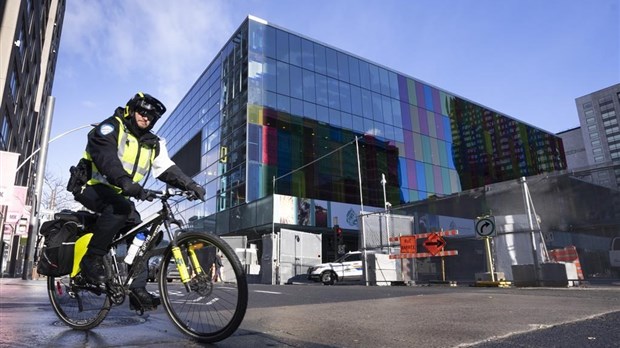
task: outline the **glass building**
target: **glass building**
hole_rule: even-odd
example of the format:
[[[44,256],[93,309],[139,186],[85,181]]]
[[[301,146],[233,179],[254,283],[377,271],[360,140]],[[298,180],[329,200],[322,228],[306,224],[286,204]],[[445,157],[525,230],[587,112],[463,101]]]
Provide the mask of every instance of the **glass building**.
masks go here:
[[[180,207],[185,217],[197,227],[210,229],[219,234],[263,234],[286,225],[304,225],[306,230],[318,233],[336,224],[336,209],[351,207],[358,214],[360,209],[384,209],[386,201],[396,205],[422,200],[432,196],[443,196],[494,183],[566,168],[564,150],[559,137],[404,74],[250,16],[244,22],[210,64],[157,132],[167,140],[170,153],[177,164],[207,189],[207,203],[183,202]],[[293,197],[299,202],[293,219],[282,219],[277,200],[279,196]],[[304,219],[299,211],[305,202],[315,208],[310,219]],[[354,235],[355,224],[345,226],[347,234]]]
[[[606,170],[601,170],[586,179],[602,185],[617,189],[620,185],[620,169],[616,166],[620,160],[620,84],[614,85],[575,99],[580,123],[584,150],[587,161],[586,165],[609,168]]]

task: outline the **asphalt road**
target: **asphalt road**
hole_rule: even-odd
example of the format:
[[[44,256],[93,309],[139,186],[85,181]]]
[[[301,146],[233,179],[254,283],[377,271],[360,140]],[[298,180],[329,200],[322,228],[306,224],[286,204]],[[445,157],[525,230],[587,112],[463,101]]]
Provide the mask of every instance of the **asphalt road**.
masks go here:
[[[324,286],[317,284],[280,285],[250,285],[249,309],[240,328],[232,337],[211,346],[219,347],[620,347],[620,282],[576,288],[480,288],[463,286],[453,287],[432,286],[368,287],[357,285]],[[100,326],[88,332],[73,331],[59,322],[47,300],[44,280],[28,281],[0,278],[0,347],[197,347],[201,345],[186,337],[175,328],[161,308],[138,317],[126,304],[114,308]]]

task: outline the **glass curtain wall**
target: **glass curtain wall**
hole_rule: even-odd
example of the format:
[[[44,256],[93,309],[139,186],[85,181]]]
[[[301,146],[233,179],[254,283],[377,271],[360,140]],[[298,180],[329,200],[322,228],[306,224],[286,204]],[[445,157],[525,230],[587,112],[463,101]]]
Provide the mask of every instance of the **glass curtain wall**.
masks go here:
[[[560,138],[556,136],[484,108],[455,97],[451,97],[446,101],[449,107],[453,144],[453,160],[457,169],[463,190],[471,189],[493,183],[566,169],[566,163],[563,145]]]
[[[272,177],[277,177],[276,193],[353,203],[359,201],[355,154],[347,148],[301,171],[287,174],[352,140],[357,135],[364,135],[362,155],[364,202],[383,207],[381,175],[386,174],[388,202],[406,203],[436,195],[446,195],[490,183],[565,168],[563,150],[559,138],[413,79],[333,48],[275,27],[250,20],[249,36],[248,159],[248,176],[257,177],[258,184],[248,187],[248,197],[252,200],[272,193]]]
[[[358,65],[360,60],[328,47],[268,25],[250,21],[248,120],[248,175],[257,184],[248,186],[248,198],[254,200],[275,193],[300,197],[359,204],[359,184],[355,137],[359,135],[364,203],[383,207],[383,189],[380,183],[383,174],[387,179],[386,190],[390,202],[400,202],[398,175],[398,146],[384,136],[386,125],[382,115],[363,117],[361,78]],[[391,121],[391,105],[397,101],[376,92],[378,108],[384,103],[389,104]],[[389,125],[390,132],[394,133],[395,126]],[[381,84],[377,70],[377,87]]]
[[[245,129],[247,86],[247,25],[243,25],[234,35],[206,69],[162,126],[158,134],[167,140],[167,145],[172,158],[178,166],[206,189],[206,203],[183,201],[179,203],[179,209],[186,218],[193,220],[197,218],[206,217],[245,201]],[[199,170],[193,170],[198,162]],[[156,183],[161,189],[165,185]]]
[[[359,137],[364,205],[384,207],[382,176],[386,178],[386,199],[394,205],[417,201],[433,196],[443,196],[492,183],[566,168],[564,153],[560,138],[437,88],[321,43],[249,18],[241,26],[214,59],[163,125],[159,133],[166,139],[173,158],[182,169],[195,168],[194,162],[199,161],[201,166],[191,174],[207,191],[207,203],[183,202],[181,208],[187,216],[206,217],[268,196],[273,193],[335,202],[360,203],[355,137]]]
[[[247,79],[248,73],[248,27],[246,21],[229,42],[222,51],[222,75],[220,141],[221,145],[218,152],[214,150],[213,157],[217,162],[220,186],[218,191],[217,210],[219,212],[246,202],[246,167],[247,109],[248,83]]]

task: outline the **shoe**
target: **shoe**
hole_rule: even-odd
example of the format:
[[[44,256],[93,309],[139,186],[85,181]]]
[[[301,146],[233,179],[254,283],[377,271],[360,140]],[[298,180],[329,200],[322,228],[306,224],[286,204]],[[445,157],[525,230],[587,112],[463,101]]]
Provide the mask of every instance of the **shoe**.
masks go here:
[[[130,310],[139,310],[141,309],[145,311],[153,310],[157,308],[157,306],[161,304],[160,298],[150,293],[144,288],[135,288],[131,289],[132,294],[130,296]]]
[[[103,260],[103,256],[91,254],[86,254],[83,258],[80,263],[80,267],[82,275],[88,280],[93,283],[97,284],[104,283],[106,279],[105,272],[105,268]]]

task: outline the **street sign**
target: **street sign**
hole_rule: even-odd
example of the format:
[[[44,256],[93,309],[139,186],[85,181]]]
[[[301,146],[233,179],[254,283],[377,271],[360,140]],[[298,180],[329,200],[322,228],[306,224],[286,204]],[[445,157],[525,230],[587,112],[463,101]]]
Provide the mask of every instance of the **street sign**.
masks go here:
[[[495,221],[493,215],[488,217],[480,218],[476,221],[475,228],[477,237],[491,237],[496,236]]]
[[[428,237],[424,243],[425,248],[434,256],[438,254],[438,253],[442,251],[446,244],[445,240],[438,234],[437,233],[433,233],[428,236]]]
[[[403,253],[417,253],[417,245],[416,238],[417,237],[409,235],[411,236],[400,236],[400,252]]]

